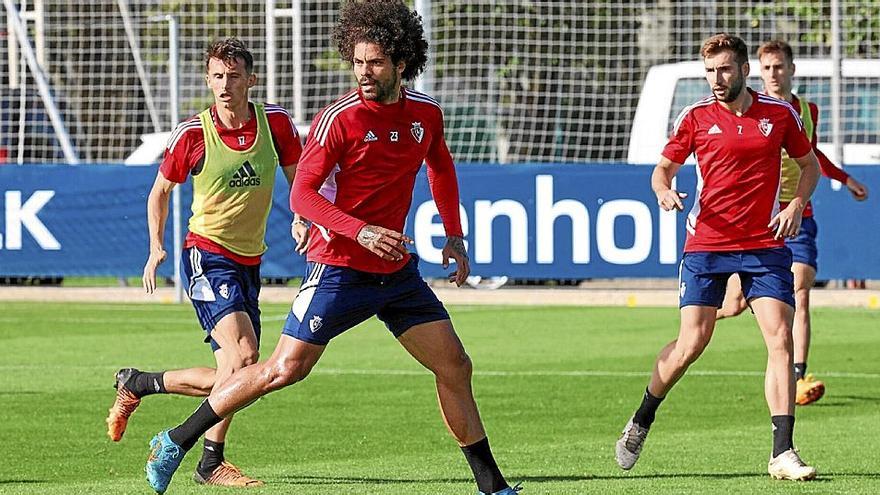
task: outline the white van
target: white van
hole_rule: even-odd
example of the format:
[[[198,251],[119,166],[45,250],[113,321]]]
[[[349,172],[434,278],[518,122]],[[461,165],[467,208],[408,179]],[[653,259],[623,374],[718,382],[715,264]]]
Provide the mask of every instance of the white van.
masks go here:
[[[684,107],[711,93],[704,76],[705,69],[702,61],[657,65],[648,71],[642,90],[632,126],[627,161],[634,164],[656,164],[667,141],[675,119]],[[851,60],[842,60],[842,130],[844,164],[853,165],[880,164],[880,60]],[[818,105],[820,112],[818,129],[819,147],[834,163],[839,164],[831,143],[830,106],[831,60],[795,59],[796,71],[793,81],[793,91]],[[759,92],[762,88],[758,62],[753,60],[748,85]],[[687,163],[695,162],[692,154]]]

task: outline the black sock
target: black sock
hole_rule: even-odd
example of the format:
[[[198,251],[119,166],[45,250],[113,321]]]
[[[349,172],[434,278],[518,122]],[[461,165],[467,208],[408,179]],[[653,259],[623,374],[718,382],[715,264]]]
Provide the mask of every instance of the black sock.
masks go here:
[[[633,422],[644,428],[650,428],[651,424],[654,422],[656,410],[664,399],[653,396],[646,388],[644,397],[638,409],[635,413],[633,418]]]
[[[203,454],[197,468],[198,471],[203,478],[207,479],[224,460],[224,442],[212,442],[206,438],[204,441],[204,445]]]
[[[492,455],[489,444],[488,439],[486,438],[468,446],[460,447],[473,472],[479,491],[487,494],[491,494],[503,490],[509,486],[502,475]]]
[[[222,421],[223,418],[219,417],[214,411],[206,398],[202,403],[197,410],[180,425],[169,431],[169,438],[174,442],[185,450],[190,450],[195,444],[200,437],[212,427]]]
[[[773,428],[773,452],[772,456],[775,457],[784,452],[793,448],[793,430],[795,417],[788,415],[771,416]]]
[[[132,376],[125,385],[135,396],[140,397],[158,393],[167,393],[164,384],[164,371],[155,373],[143,372],[137,373]]]
[[[796,381],[804,378],[806,374],[807,365],[805,361],[801,363],[794,363],[794,370]]]

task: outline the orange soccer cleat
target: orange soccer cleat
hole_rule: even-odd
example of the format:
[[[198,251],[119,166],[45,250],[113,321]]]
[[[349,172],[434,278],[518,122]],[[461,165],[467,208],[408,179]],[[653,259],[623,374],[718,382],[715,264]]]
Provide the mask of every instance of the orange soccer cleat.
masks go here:
[[[808,374],[804,378],[797,380],[796,403],[798,405],[807,405],[819,400],[825,394],[825,386],[823,382],[814,380],[812,374]]]
[[[112,441],[116,442],[120,441],[126,429],[129,418],[141,402],[140,398],[136,396],[124,385],[132,375],[139,372],[132,368],[126,368],[118,371],[116,375],[116,397],[113,406],[109,409],[109,413],[106,421],[108,428],[108,435]]]
[[[240,469],[227,461],[223,461],[211,474],[209,477],[205,478],[196,470],[193,477],[194,481],[200,484],[207,485],[234,487],[256,487],[263,486],[265,483],[259,480],[253,479],[243,474]]]

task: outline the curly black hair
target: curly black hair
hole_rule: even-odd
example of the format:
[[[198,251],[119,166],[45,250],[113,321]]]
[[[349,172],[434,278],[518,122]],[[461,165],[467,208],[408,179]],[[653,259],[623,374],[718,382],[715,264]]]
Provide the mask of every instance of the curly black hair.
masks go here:
[[[402,0],[349,0],[342,6],[339,19],[333,31],[333,39],[342,58],[351,64],[353,60],[354,47],[357,43],[366,42],[378,44],[395,65],[404,60],[405,68],[402,74],[403,79],[412,80],[423,71],[427,62],[428,43],[425,39],[421,19],[418,13],[409,9]]]

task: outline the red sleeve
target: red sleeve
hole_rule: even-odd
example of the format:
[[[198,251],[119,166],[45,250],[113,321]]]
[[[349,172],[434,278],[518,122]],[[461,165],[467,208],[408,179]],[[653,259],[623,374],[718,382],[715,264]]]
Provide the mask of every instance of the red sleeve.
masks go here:
[[[459,200],[459,193],[456,173],[453,161],[444,139],[442,114],[437,127],[440,131],[433,139],[426,157],[427,172],[430,188],[447,236],[454,236],[463,237],[460,219]]]
[[[291,116],[285,111],[266,113],[275,146],[279,156],[279,162],[282,167],[295,166],[298,162],[302,153],[302,146],[299,135]]]
[[[366,223],[344,212],[318,192],[341,157],[345,144],[339,116],[330,122],[325,135],[318,125],[324,112],[320,112],[315,118],[304,150],[298,166],[290,197],[291,210],[332,231],[354,240]]]
[[[813,133],[811,141],[820,166],[821,173],[827,177],[841,182],[845,184],[849,176],[846,172],[832,163],[823,152],[818,149],[818,124],[819,114],[817,105],[810,101],[809,107],[813,123]]]
[[[803,124],[793,108],[789,106],[785,114],[785,133],[783,137],[782,145],[789,155],[795,159],[804,157],[809,153],[813,146],[807,138],[803,130]]]
[[[167,180],[180,184],[185,183],[191,171],[204,156],[204,139],[199,119],[191,119],[178,125],[169,138],[159,170]]]
[[[693,152],[695,147],[694,132],[695,123],[694,122],[693,112],[686,108],[683,112],[688,113],[679,116],[673,129],[672,134],[662,152],[663,156],[675,163],[683,164]]]

